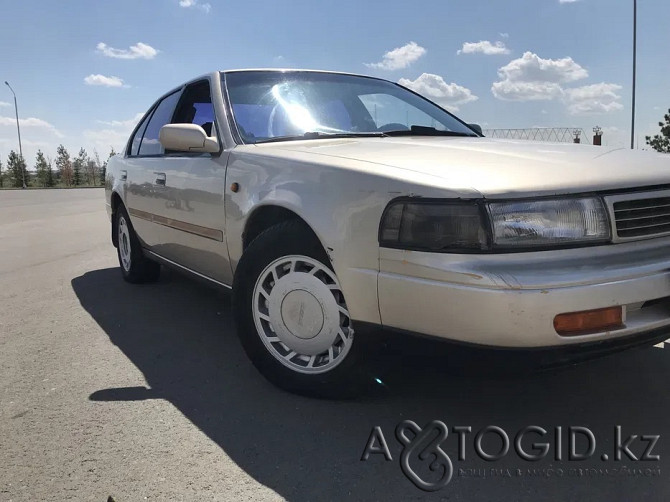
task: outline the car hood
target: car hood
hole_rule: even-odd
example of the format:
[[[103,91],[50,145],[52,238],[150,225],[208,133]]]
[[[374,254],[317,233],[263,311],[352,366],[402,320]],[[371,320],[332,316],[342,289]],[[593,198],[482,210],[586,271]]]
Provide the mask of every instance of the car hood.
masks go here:
[[[330,157],[331,162],[339,157],[344,168],[348,162],[363,162],[387,166],[394,176],[412,180],[413,176],[424,175],[439,179],[443,186],[468,187],[487,197],[510,197],[585,192],[670,184],[670,156],[651,152],[583,145],[475,138],[429,137],[331,139],[269,143],[257,146],[264,150],[281,150],[284,155],[293,152],[299,156]]]

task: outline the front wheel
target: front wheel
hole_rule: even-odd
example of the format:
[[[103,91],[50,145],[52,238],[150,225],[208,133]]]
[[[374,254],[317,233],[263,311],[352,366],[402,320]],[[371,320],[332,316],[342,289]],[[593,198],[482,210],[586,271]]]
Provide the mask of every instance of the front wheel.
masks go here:
[[[290,221],[272,227],[261,234],[250,244],[239,264],[235,276],[233,305],[238,331],[243,347],[253,363],[266,378],[276,385],[291,392],[321,397],[346,397],[354,395],[359,391],[362,375],[353,325],[340,284],[320,243],[302,222]]]

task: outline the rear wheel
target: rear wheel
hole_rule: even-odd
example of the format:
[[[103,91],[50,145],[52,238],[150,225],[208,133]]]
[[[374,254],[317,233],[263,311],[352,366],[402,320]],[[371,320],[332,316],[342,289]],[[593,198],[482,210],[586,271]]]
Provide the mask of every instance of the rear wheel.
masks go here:
[[[342,290],[325,252],[314,235],[301,221],[289,221],[272,227],[261,234],[249,245],[237,268],[234,286],[234,313],[242,345],[253,363],[266,378],[276,385],[291,392],[321,397],[349,397],[359,392],[362,375],[354,329]]]
[[[127,282],[134,283],[144,283],[157,281],[160,275],[160,264],[145,257],[142,251],[141,245],[128,216],[127,212],[123,206],[120,206],[116,213],[117,249],[117,253],[121,270],[123,277]]]

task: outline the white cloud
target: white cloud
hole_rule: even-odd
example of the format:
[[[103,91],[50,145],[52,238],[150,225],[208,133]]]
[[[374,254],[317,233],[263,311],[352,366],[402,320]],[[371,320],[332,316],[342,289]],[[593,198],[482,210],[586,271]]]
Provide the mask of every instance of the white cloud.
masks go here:
[[[13,106],[10,103],[2,101],[0,101],[0,107],[8,107]]]
[[[114,148],[117,152],[121,150],[128,140],[132,130],[127,132],[112,128],[107,129],[91,130],[83,130],[83,136],[93,147],[99,151],[107,151],[111,148]]]
[[[606,113],[622,109],[621,96],[617,93],[623,87],[612,83],[603,83],[574,87],[565,87],[565,85],[588,77],[588,71],[569,57],[558,59],[544,59],[530,52],[526,52],[522,57],[512,61],[498,70],[499,81],[493,83],[491,90],[497,99],[512,101],[530,101],[562,99],[568,108],[568,112],[572,115]]]
[[[65,136],[52,124],[45,120],[33,117],[28,117],[19,119],[21,131],[22,148],[24,157],[27,161],[28,169],[32,168],[33,163],[37,149],[41,149],[46,153],[55,152],[57,146]],[[0,152],[3,164],[10,150],[18,151],[18,142],[16,126],[16,118],[13,116],[0,116]]]
[[[558,59],[544,59],[531,52],[525,52],[523,56],[512,61],[498,70],[499,81],[493,83],[491,90],[495,97],[504,100],[517,101],[550,100],[562,96],[563,92],[562,84],[576,81],[588,77],[588,71],[569,57]]]
[[[623,105],[620,102],[621,96],[616,93],[623,88],[619,85],[605,82],[597,84],[588,85],[581,87],[565,89],[565,99],[568,105],[568,112],[575,115],[582,114],[605,113],[622,109]]]
[[[208,14],[211,10],[211,4],[207,3],[200,3],[199,0],[179,0],[179,6],[183,8],[198,8]]]
[[[510,50],[506,47],[504,43],[500,41],[493,43],[487,40],[483,40],[478,42],[465,42],[460,50],[457,51],[457,54],[466,54],[481,53],[487,55],[496,55],[509,54]]]
[[[99,74],[92,74],[84,78],[85,84],[94,86],[117,87],[123,87],[124,83],[122,79],[118,77],[114,76],[106,76]]]
[[[403,69],[407,67],[412,63],[416,61],[426,53],[426,49],[412,41],[405,45],[394,49],[385,53],[381,62],[375,63],[365,63],[367,67],[385,70],[394,70]]]
[[[500,32],[502,33],[499,33],[500,37],[505,38],[509,38],[509,33],[504,32]]]
[[[532,82],[519,82],[507,80],[493,83],[492,88],[492,92],[496,98],[509,101],[527,101],[552,100],[562,96],[563,92],[562,87],[556,83],[531,81]]]
[[[144,115],[144,112],[139,112],[133,117],[129,119],[120,121],[116,120],[108,121],[98,120],[97,123],[104,125],[122,129],[127,130],[129,134],[134,127]]]
[[[602,145],[610,147],[623,147],[630,148],[630,132],[626,129],[622,129],[615,126],[602,126]],[[644,139],[645,134],[642,128],[640,131],[640,147],[643,147],[644,143]]]
[[[31,117],[27,118],[19,118],[19,124],[21,128],[39,129],[59,137],[63,137],[63,134],[58,131],[53,125],[46,121],[38,118]],[[16,127],[16,118],[12,117],[0,116],[0,126]]]
[[[570,3],[575,3],[581,0],[559,0],[560,5],[561,4]]]
[[[96,122],[107,127],[100,129],[88,129],[83,131],[83,135],[97,150],[105,152],[112,146],[116,151],[120,151],[129,139],[131,132],[144,115],[144,111],[136,114],[131,118],[123,120],[98,120]]]
[[[560,59],[544,59],[531,52],[525,52],[523,56],[512,61],[498,71],[501,78],[505,78],[513,80],[532,81],[541,81],[563,83],[571,82],[588,77],[588,71],[575,62],[571,57],[567,57]]]
[[[29,171],[34,169],[35,156],[38,149],[41,149],[47,157],[54,158],[54,154],[60,141],[58,140],[54,141],[36,140],[29,139],[22,136],[22,148],[24,157]],[[3,163],[3,171],[6,166],[5,162],[8,155],[11,150],[18,152],[18,141],[16,135],[16,128],[13,135],[9,134],[5,137],[0,134],[0,150],[3,154],[0,159]]]
[[[96,47],[97,51],[108,57],[120,59],[153,59],[159,52],[158,50],[150,46],[150,45],[139,42],[135,45],[131,45],[128,49],[118,49],[107,46],[104,42],[99,42]]]
[[[434,74],[424,73],[413,81],[403,78],[399,80],[399,84],[409,88],[431,100],[453,111],[458,110],[458,106],[464,104],[477,100],[478,98],[467,88],[454,83],[447,84],[442,77]]]

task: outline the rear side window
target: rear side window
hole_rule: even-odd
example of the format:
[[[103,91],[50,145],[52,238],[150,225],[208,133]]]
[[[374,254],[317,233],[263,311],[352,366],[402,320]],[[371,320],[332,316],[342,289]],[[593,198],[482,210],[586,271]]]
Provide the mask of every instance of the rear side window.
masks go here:
[[[173,119],[172,123],[188,123],[201,126],[205,131],[208,137],[217,135],[214,128],[215,121],[214,110],[211,98],[209,81],[201,81],[189,85],[185,88]]]
[[[160,130],[163,126],[170,123],[177,103],[179,99],[180,93],[175,92],[162,100],[157,107],[152,116],[147,126],[139,147],[139,155],[143,156],[150,155],[162,155],[164,150],[158,139]]]
[[[194,103],[193,105],[196,110],[195,117],[194,115],[193,123],[200,125],[204,124],[208,122],[214,122],[214,113],[213,106],[211,102],[207,103]]]
[[[131,145],[130,155],[134,156],[138,155],[140,144],[147,124],[152,114],[150,112],[144,119],[140,125],[137,129],[133,137]]]

